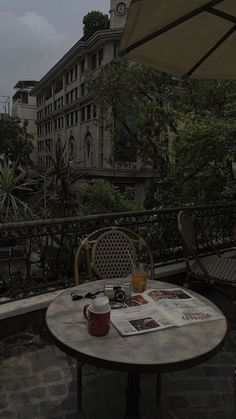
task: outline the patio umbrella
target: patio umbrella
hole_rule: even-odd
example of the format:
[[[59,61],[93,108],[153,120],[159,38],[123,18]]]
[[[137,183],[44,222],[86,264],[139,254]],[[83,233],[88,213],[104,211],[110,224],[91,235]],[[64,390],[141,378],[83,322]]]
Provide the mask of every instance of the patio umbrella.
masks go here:
[[[236,0],[132,0],[130,6],[121,46],[121,55],[126,55],[128,59],[138,63],[142,63],[173,75],[202,79],[236,79]]]

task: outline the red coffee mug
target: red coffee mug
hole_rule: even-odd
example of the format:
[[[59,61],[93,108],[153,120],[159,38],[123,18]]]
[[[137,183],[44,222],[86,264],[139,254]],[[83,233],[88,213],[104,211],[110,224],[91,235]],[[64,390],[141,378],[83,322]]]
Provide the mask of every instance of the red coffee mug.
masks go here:
[[[84,316],[86,319],[88,323],[88,331],[91,335],[96,336],[102,336],[106,335],[109,331],[110,325],[110,310],[104,313],[97,313],[91,310],[92,306],[90,305],[85,305],[83,311]]]

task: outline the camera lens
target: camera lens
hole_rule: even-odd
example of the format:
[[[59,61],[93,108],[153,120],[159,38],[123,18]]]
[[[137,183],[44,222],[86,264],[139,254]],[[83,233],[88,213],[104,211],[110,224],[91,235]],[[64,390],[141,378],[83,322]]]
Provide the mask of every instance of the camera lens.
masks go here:
[[[115,291],[115,293],[114,297],[115,301],[119,302],[123,302],[125,299],[125,292],[121,289],[119,289]]]

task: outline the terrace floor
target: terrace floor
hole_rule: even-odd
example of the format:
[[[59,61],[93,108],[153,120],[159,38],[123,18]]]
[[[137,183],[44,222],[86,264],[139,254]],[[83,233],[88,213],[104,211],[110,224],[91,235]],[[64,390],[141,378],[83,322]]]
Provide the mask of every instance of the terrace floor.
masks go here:
[[[31,419],[120,419],[124,418],[126,375],[89,366],[84,367],[83,384],[84,405],[86,416],[76,412],[76,362],[52,345],[44,329],[40,336],[34,333],[22,333],[0,340],[0,419]],[[233,368],[236,363],[236,315],[230,301],[215,291],[202,288],[201,292],[216,303],[220,307],[227,317],[229,322],[229,332],[224,346],[218,354],[205,363],[193,368],[163,375],[163,400],[162,419],[227,419],[236,417],[234,409]],[[155,375],[142,375],[142,384],[141,407],[142,419],[155,419],[159,417],[155,405]]]

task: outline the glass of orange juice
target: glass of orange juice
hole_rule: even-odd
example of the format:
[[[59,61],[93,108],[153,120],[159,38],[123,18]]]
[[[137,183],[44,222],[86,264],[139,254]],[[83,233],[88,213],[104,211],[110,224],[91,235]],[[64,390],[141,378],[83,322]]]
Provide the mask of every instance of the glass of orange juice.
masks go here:
[[[141,293],[145,291],[147,287],[147,274],[144,269],[140,268],[135,269],[132,274],[132,284],[133,292],[136,293]]]

